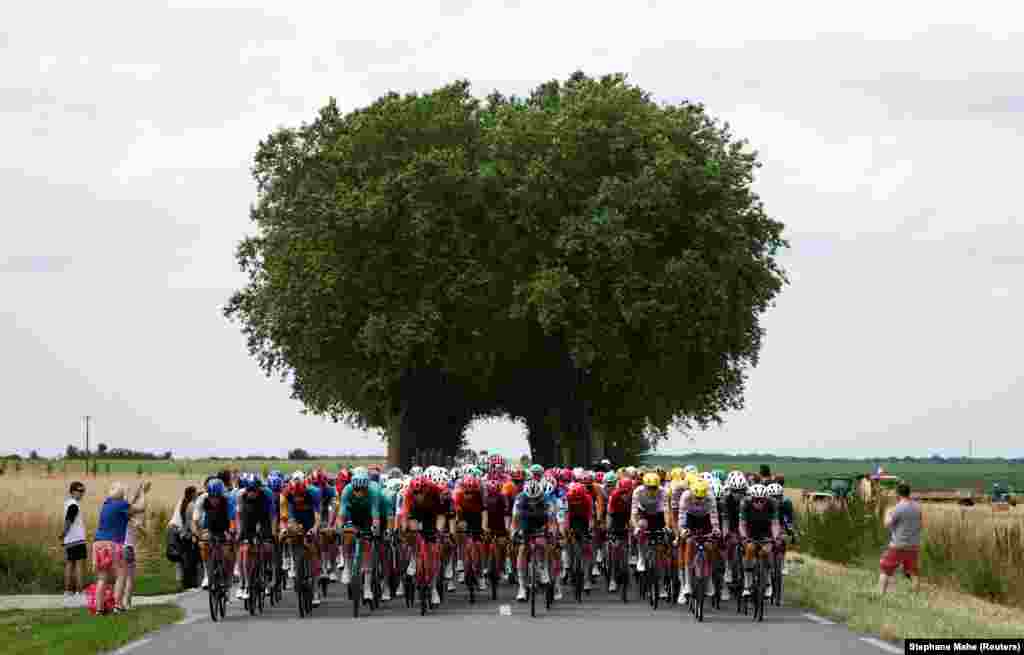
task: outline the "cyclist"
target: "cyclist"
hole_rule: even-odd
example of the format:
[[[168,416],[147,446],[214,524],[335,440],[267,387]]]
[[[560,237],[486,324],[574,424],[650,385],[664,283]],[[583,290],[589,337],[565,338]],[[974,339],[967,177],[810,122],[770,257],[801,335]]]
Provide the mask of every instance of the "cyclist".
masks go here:
[[[517,566],[519,586],[516,601],[526,602],[526,581],[527,553],[531,538],[538,538],[542,541],[541,545],[546,546],[545,531],[555,533],[557,527],[555,521],[555,509],[552,503],[545,497],[544,488],[540,481],[532,477],[524,485],[524,490],[515,500],[512,519],[512,530],[523,535],[524,539],[517,552]],[[540,583],[546,585],[551,583],[549,568],[550,564],[547,560],[547,549],[544,547],[545,559],[539,566]]]
[[[364,600],[373,600],[373,591],[371,583],[371,551],[370,536],[379,534],[381,521],[380,516],[380,496],[379,487],[371,480],[367,471],[357,470],[342,494],[339,520],[342,530],[349,530],[353,527],[358,529],[362,552],[361,565],[363,577],[363,586]],[[354,553],[354,543],[345,546],[344,556],[347,564],[343,572],[342,583],[347,585],[351,582],[352,568],[351,564]]]
[[[239,508],[239,534],[241,570],[244,574],[236,597],[241,600],[249,599],[247,584],[257,563],[264,557],[268,556],[267,550],[270,545],[271,531],[271,498],[265,492],[260,478],[252,473],[243,475],[240,481],[242,492]],[[256,542],[257,532],[263,544],[262,552],[256,552],[255,557],[250,557],[249,548]]]
[[[494,546],[490,549],[492,557],[496,558],[495,565],[499,572],[502,583],[508,581],[508,574],[507,567],[508,559],[504,544],[508,540],[511,515],[512,500],[502,490],[497,480],[486,480],[484,497],[486,522],[485,531],[494,541]],[[499,545],[498,540],[504,543]]]
[[[593,559],[593,546],[589,539],[594,527],[594,500],[583,483],[574,483],[569,486],[566,496],[567,512],[561,526],[563,535],[572,535],[575,540],[582,540],[582,566],[584,582],[583,587],[584,591],[590,591],[592,587],[589,573]]]
[[[773,564],[776,550],[780,548],[778,544],[781,539],[781,530],[777,505],[768,495],[766,487],[759,484],[750,487],[750,496],[744,500],[741,506],[739,527],[741,538],[747,541],[744,554],[744,596],[751,595],[752,577],[756,551],[755,546],[751,541],[766,539],[770,536],[776,541],[776,548],[767,554],[767,559]],[[765,597],[770,597],[773,591],[770,578],[765,591]]]
[[[319,490],[315,485],[307,485],[304,472],[296,470],[292,475],[291,482],[282,494],[280,504],[280,523],[292,537],[302,536],[315,539],[320,527],[320,504],[321,500]],[[319,575],[320,568],[319,551],[315,548],[309,553],[312,555],[310,563],[311,581],[315,581]],[[318,607],[322,602],[320,586],[315,584],[313,606]]]
[[[612,474],[605,478],[608,483],[617,485],[609,497],[608,503],[607,522],[609,536],[614,536],[619,540],[620,548],[625,547],[629,520],[631,513],[633,493],[633,480],[627,477],[618,480],[616,475]],[[617,592],[617,579],[612,578],[609,585],[609,593]]]
[[[311,476],[311,484],[319,490],[320,496],[319,522],[320,530],[325,531],[334,527],[336,519],[336,502],[337,498],[336,483],[331,484],[326,473],[318,467]],[[337,534],[332,530],[328,533],[321,533],[318,537],[318,546],[320,550],[323,565],[320,576],[321,580],[328,579],[332,582],[337,582],[336,567],[338,549],[336,543]]]
[[[395,531],[397,509],[396,505],[398,496],[403,484],[400,478],[389,477],[381,488],[379,500],[379,512],[381,519],[381,540],[379,546],[379,556],[383,562],[382,572],[384,581],[390,580],[392,573],[392,561],[386,557],[385,540]],[[391,593],[390,584],[383,584],[381,600],[386,601],[391,601]],[[400,584],[395,592],[401,590]]]
[[[638,546],[637,571],[642,572],[646,570],[645,558],[647,547],[647,533],[662,530],[670,523],[670,506],[667,500],[665,491],[661,487],[661,479],[657,473],[649,472],[644,475],[642,480],[643,484],[634,491],[632,508],[631,523]],[[667,591],[662,587],[660,596],[667,599]]]
[[[595,577],[601,574],[599,566],[603,561],[604,530],[605,522],[604,518],[607,499],[603,485],[603,473],[596,473],[585,471],[582,477],[582,484],[593,500],[593,511],[594,515],[593,528],[594,540],[593,538],[594,561],[591,575]]]
[[[779,555],[782,559],[782,575],[788,575],[788,568],[785,558],[787,539],[792,540],[795,535],[795,521],[796,515],[792,501],[784,495],[784,479],[782,475],[776,474],[775,481],[767,486],[768,495],[774,500],[778,508],[780,522],[786,537],[782,540]]]
[[[230,574],[234,566],[234,554],[232,548],[232,525],[236,518],[236,507],[230,500],[224,482],[219,477],[208,481],[206,497],[201,501],[202,517],[201,523],[193,524],[194,534],[202,534],[200,552],[205,571],[209,572],[208,562],[211,547],[223,548],[224,571],[228,578],[224,582],[229,586],[227,597],[230,602],[230,588],[232,584]],[[210,545],[211,538],[223,541],[224,545]]]
[[[445,526],[445,513],[441,503],[440,490],[427,476],[421,475],[411,480],[405,495],[401,502],[401,508],[398,518],[398,525],[407,535],[407,542],[418,531],[424,538],[431,539],[443,531]],[[436,586],[438,568],[435,564],[430,583],[432,602],[436,605],[440,605],[440,598]],[[416,553],[412,550],[409,557],[409,565],[406,573],[410,576],[416,576]],[[440,549],[439,544],[435,543],[430,546],[432,558],[436,564],[439,560]]]
[[[723,544],[726,564],[724,576],[725,587],[722,593],[722,599],[728,601],[732,597],[728,587],[734,582],[733,575],[733,569],[737,548],[740,542],[739,524],[741,507],[748,487],[748,480],[741,470],[733,470],[728,474],[725,484],[725,495],[721,501],[721,514],[720,518],[724,537]]]
[[[683,493],[680,503],[678,518],[680,529],[680,536],[686,543],[684,555],[684,583],[677,600],[678,604],[685,604],[687,596],[691,595],[691,575],[690,564],[696,551],[696,537],[709,534],[716,539],[721,535],[716,499],[709,492],[709,484],[704,480],[699,480],[689,489]],[[714,543],[708,543],[707,550],[709,561],[713,564],[716,556]],[[713,585],[708,584],[705,596],[714,597]]]
[[[475,468],[470,474],[463,477],[457,484],[453,493],[453,505],[455,513],[455,523],[460,532],[474,534],[479,539],[488,523],[488,516],[483,489],[479,478],[471,473],[476,473]],[[481,574],[477,582],[480,591],[487,591],[486,577]],[[479,549],[476,554],[478,572],[482,572],[482,553]],[[464,563],[460,558],[459,569],[463,569]],[[460,574],[460,582],[465,581]]]

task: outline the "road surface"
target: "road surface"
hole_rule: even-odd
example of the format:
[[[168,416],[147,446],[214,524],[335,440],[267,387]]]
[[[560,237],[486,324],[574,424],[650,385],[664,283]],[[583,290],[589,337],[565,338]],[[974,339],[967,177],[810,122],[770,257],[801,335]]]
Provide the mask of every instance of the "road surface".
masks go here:
[[[403,599],[395,599],[375,612],[364,612],[355,620],[341,584],[331,584],[327,600],[306,619],[299,619],[293,591],[286,592],[283,603],[253,618],[243,611],[242,602],[233,599],[224,622],[211,623],[205,591],[187,595],[181,602],[189,612],[185,622],[164,628],[118,652],[139,655],[298,653],[344,651],[417,653],[424,655],[466,647],[493,655],[519,655],[532,649],[565,653],[640,655],[640,649],[668,647],[678,644],[688,652],[758,653],[769,649],[789,655],[878,655],[883,652],[902,653],[904,649],[877,642],[867,642],[841,625],[827,624],[797,608],[768,606],[763,624],[736,613],[734,603],[724,603],[721,612],[707,607],[705,623],[699,624],[678,604],[661,605],[655,613],[646,602],[631,601],[625,605],[618,597],[596,590],[579,605],[568,594],[548,612],[538,605],[536,619],[530,616],[528,604],[515,602],[515,589],[503,584],[497,601],[479,600],[471,606],[464,588],[446,597],[444,606],[421,618],[418,607],[407,610]],[[510,608],[511,615],[501,615],[502,605]]]

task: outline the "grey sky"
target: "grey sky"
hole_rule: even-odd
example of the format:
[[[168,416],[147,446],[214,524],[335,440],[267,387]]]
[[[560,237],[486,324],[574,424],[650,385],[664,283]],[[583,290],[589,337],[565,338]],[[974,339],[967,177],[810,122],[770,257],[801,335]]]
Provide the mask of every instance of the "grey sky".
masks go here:
[[[95,437],[110,444],[185,454],[281,453],[294,444],[319,452],[384,452],[379,438],[299,415],[286,385],[262,377],[237,328],[220,318],[219,307],[244,280],[234,264],[234,244],[251,230],[247,209],[255,194],[247,169],[258,142],[277,126],[309,121],[332,94],[345,110],[366,105],[388,91],[424,91],[465,76],[481,98],[494,88],[517,94],[581,67],[591,75],[622,71],[660,100],[699,99],[760,151],[764,164],[756,185],[770,213],[786,223],[793,249],[783,257],[793,282],[764,320],[768,333],[760,367],[751,372],[746,411],[730,415],[726,427],[696,436],[700,449],[841,455],[963,453],[974,438],[976,455],[1022,455],[1024,444],[1017,422],[1024,399],[1020,327],[1024,318],[1024,219],[1020,207],[1020,153],[1024,147],[1024,17],[1017,3],[806,3],[438,2],[326,3],[282,1],[247,9],[239,3],[121,3],[117,6],[21,3],[0,8],[0,189],[0,342],[3,351],[1,451],[56,453],[81,437],[81,414],[95,415]],[[520,426],[492,420],[474,426],[471,445],[517,455],[526,447]],[[680,435],[662,448],[688,448]]]

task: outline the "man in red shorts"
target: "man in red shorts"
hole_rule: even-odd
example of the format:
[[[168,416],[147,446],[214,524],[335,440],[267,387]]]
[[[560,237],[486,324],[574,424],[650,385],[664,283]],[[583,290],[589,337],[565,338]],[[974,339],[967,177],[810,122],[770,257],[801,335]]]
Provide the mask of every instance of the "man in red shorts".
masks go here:
[[[913,591],[918,591],[920,582],[917,567],[923,517],[920,504],[911,500],[909,484],[901,483],[897,488],[898,504],[888,512],[885,521],[885,527],[890,530],[891,536],[890,543],[880,562],[879,594],[884,595],[891,580],[897,569],[901,566],[912,582]]]

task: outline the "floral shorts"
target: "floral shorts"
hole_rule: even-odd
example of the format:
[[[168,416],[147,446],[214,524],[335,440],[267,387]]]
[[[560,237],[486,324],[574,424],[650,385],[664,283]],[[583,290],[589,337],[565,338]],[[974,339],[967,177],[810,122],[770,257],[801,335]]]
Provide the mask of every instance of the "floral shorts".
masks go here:
[[[93,544],[92,552],[94,569],[97,573],[113,571],[116,567],[124,558],[124,548],[122,544],[118,544],[110,541],[98,541]]]

